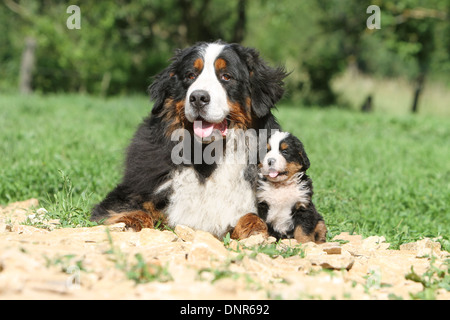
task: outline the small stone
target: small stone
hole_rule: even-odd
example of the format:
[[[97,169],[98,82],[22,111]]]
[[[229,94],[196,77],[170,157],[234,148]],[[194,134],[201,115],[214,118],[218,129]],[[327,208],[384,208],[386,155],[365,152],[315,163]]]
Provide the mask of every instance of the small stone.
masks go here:
[[[186,226],[182,225],[177,225],[174,230],[176,235],[181,239],[186,242],[192,242],[194,239],[195,235],[195,231],[192,229]]]
[[[412,243],[408,243],[400,245],[400,250],[403,251],[412,251],[416,252],[416,257],[419,258],[431,257],[433,255],[437,256],[441,256],[441,246],[439,242],[435,242],[428,238],[426,238]]]
[[[346,255],[340,254],[342,255],[319,255],[312,257],[306,257],[313,265],[317,265],[323,268],[328,269],[334,269],[339,270],[343,269],[350,270],[354,263],[354,258],[350,254]]]
[[[266,239],[266,243],[269,244],[276,243],[277,241],[277,239],[275,238],[276,237],[270,236]]]
[[[169,231],[160,231],[155,229],[145,228],[139,232],[139,243],[141,246],[152,245],[158,243],[167,243],[171,242],[176,241],[177,237],[173,232]]]
[[[36,210],[36,214],[39,215],[44,215],[48,213],[48,211],[44,208],[40,208]]]
[[[347,241],[350,243],[358,244],[361,243],[362,239],[362,236],[360,235],[351,235],[347,232],[343,232],[333,238],[334,241],[339,240],[343,241]]]
[[[245,246],[248,247],[252,247],[262,245],[265,241],[266,240],[264,236],[261,234],[256,234],[244,239],[240,240],[240,243]]]
[[[216,238],[211,234],[207,232],[201,231],[196,231],[194,239],[192,245],[188,254],[188,261],[192,263],[203,262],[214,260],[214,259],[222,261],[228,256],[228,250],[224,247],[223,243]]]
[[[322,245],[322,250],[328,254],[341,254],[342,251],[340,245],[336,243],[324,243],[326,244]]]
[[[7,206],[3,208],[0,208],[0,212],[3,216],[0,216],[0,220],[3,220],[3,223],[7,221],[13,224],[18,224],[22,223],[26,221],[32,207],[38,207],[38,199],[29,199],[29,200],[12,203]]]
[[[113,225],[108,225],[108,227],[109,231],[114,232],[122,232],[127,230],[126,224],[121,222],[122,223],[111,224]]]
[[[293,247],[297,245],[298,245],[298,241],[295,239],[283,239],[279,242],[285,245],[286,246]]]
[[[30,234],[43,233],[47,233],[50,231],[40,228],[38,228],[26,225],[13,225],[11,228],[11,232],[15,232],[19,234]]]
[[[386,240],[384,236],[378,237],[380,236],[370,236],[362,241],[362,249],[365,250],[386,250],[390,245],[389,243],[385,243],[385,239]]]

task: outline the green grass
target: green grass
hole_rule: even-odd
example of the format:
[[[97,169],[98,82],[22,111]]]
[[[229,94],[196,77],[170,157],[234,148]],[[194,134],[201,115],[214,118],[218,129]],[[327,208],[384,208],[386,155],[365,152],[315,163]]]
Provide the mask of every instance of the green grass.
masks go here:
[[[425,236],[432,237],[442,236],[448,240],[450,228],[450,119],[428,116],[395,116],[384,114],[364,114],[336,109],[300,109],[292,107],[284,107],[276,114],[285,129],[299,136],[304,143],[311,162],[309,173],[313,180],[315,190],[314,201],[318,209],[324,215],[331,237],[342,231],[353,232],[367,236],[372,235],[384,235],[393,246]]]
[[[343,231],[353,232],[365,235],[382,235],[395,246],[424,237],[443,237],[442,243],[449,250],[450,220],[450,118],[427,115],[395,115],[383,113],[366,114],[334,108],[303,108],[283,104],[275,114],[285,129],[297,135],[304,143],[311,162],[309,173],[313,180],[315,191],[314,202],[328,224],[330,238]],[[138,124],[149,112],[151,105],[146,97],[136,96],[105,99],[75,95],[60,95],[19,97],[2,95],[0,99],[0,204],[36,197],[55,216],[62,218],[74,207],[81,213],[66,224],[83,225],[80,220],[86,220],[92,205],[101,200],[121,178],[125,150]]]

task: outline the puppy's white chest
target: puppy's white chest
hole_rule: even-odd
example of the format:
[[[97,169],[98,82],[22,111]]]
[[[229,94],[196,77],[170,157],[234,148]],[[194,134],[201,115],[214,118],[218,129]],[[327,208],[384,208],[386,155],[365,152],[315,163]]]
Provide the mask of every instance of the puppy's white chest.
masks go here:
[[[277,187],[263,181],[258,188],[257,193],[257,199],[259,203],[264,201],[268,204],[269,208],[267,215],[266,222],[272,225],[274,230],[284,235],[294,227],[292,217],[292,208],[297,202],[308,203],[308,190],[304,186],[302,182],[299,185],[296,180],[291,183]]]

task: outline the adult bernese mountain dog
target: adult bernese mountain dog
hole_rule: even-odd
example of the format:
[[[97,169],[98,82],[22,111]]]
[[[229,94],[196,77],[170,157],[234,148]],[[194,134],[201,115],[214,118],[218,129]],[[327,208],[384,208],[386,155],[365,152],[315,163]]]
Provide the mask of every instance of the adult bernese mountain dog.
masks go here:
[[[168,67],[156,76],[148,90],[155,104],[150,114],[139,127],[128,149],[123,180],[93,209],[91,220],[109,224],[121,222],[138,231],[144,227],[152,227],[158,223],[173,227],[178,224],[210,232],[220,239],[230,231],[233,238],[244,238],[254,233],[267,233],[267,226],[257,215],[256,187],[257,177],[257,165],[251,166],[246,159],[237,162],[217,161],[212,163],[196,158],[198,148],[204,151],[213,143],[221,143],[225,146],[231,129],[254,129],[258,135],[261,129],[269,130],[281,128],[270,111],[283,95],[283,79],[288,75],[282,67],[273,68],[266,64],[255,49],[218,41],[211,43],[198,43],[192,47],[177,51]],[[184,133],[184,141],[188,141],[193,152],[187,149],[182,150],[184,161],[174,161],[173,149],[180,143],[172,137],[180,130]]]
[[[327,230],[323,218],[317,211],[312,201],[313,191],[312,181],[306,173],[310,163],[302,143],[298,138],[287,132],[276,131],[270,138],[267,145],[267,153],[259,164],[259,180],[257,189],[258,215],[268,224],[269,235],[279,238],[294,238],[301,243],[312,241],[318,243],[325,243]]]

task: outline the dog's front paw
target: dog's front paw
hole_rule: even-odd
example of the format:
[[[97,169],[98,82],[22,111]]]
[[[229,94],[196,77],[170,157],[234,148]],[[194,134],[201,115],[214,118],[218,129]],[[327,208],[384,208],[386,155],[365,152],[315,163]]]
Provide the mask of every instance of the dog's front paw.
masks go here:
[[[261,234],[266,237],[268,237],[268,228],[266,223],[257,215],[253,213],[248,213],[239,219],[231,234],[231,239],[244,239],[249,237],[252,235]]]

